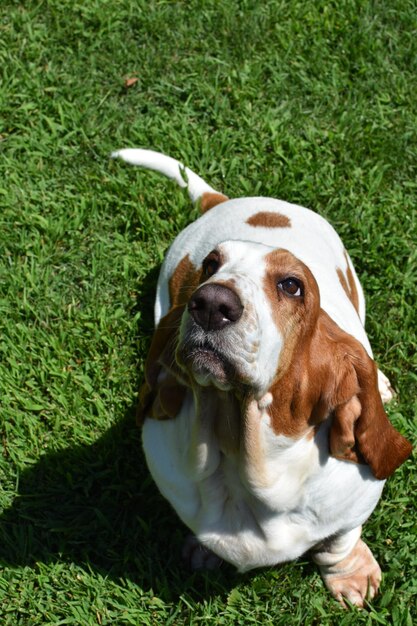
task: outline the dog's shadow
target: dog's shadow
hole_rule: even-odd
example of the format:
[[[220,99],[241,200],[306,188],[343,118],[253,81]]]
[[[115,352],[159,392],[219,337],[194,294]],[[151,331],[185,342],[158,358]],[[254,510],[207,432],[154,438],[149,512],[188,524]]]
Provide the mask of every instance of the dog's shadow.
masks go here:
[[[36,566],[37,562],[49,563],[55,561],[72,562],[116,580],[128,578],[144,589],[152,589],[165,599],[180,595],[186,591],[205,595],[217,589],[225,591],[229,586],[230,572],[221,572],[217,574],[191,574],[183,565],[180,558],[181,546],[186,530],[170,507],[157,490],[148,472],[141,446],[141,434],[135,420],[135,405],[120,420],[92,444],[71,445],[59,451],[48,452],[18,476],[17,494],[9,508],[4,509],[0,516],[0,563],[11,566]],[[142,285],[138,305],[143,313],[141,333],[145,336],[152,333],[152,312],[157,269],[151,271]]]
[[[55,561],[72,562],[116,580],[128,578],[145,590],[152,589],[167,601],[187,591],[198,596],[229,588],[226,572],[207,574],[191,574],[182,563],[180,558],[181,544],[186,532],[173,511],[158,492],[148,473],[140,443],[140,432],[136,425],[132,410],[92,445],[74,445],[60,451],[47,453],[19,476],[18,494],[9,508],[5,509],[0,517],[0,561],[9,566],[36,566],[37,562],[49,563]]]

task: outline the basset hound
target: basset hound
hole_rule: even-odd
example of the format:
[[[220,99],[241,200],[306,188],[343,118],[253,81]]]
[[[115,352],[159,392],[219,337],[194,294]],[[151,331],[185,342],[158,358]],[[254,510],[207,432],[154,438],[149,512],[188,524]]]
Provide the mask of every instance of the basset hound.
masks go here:
[[[411,445],[390,424],[381,401],[391,399],[389,380],[376,368],[364,326],[365,307],[363,292],[350,259],[334,229],[324,218],[305,208],[267,197],[228,199],[179,162],[158,152],[129,148],[112,154],[127,162],[160,172],[188,189],[191,200],[199,205],[203,215],[178,235],[167,254],[160,273],[155,306],[155,331],[146,364],[145,380],[140,396],[144,449],[149,469],[158,487],[193,534],[183,549],[192,566],[215,566],[222,558],[242,572],[295,559],[308,551],[319,566],[327,588],[344,605],[346,600],[360,607],[377,592],[381,577],[380,567],[361,537],[361,527],[378,503],[386,479],[410,455]]]

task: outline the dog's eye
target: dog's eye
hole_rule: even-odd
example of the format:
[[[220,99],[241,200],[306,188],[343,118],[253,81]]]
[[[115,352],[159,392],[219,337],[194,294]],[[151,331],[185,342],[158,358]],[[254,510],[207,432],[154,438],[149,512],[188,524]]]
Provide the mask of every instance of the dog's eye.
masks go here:
[[[209,278],[217,272],[219,268],[220,264],[219,258],[216,253],[210,253],[206,258],[203,263],[203,270],[205,277]]]
[[[279,289],[287,295],[291,297],[299,297],[303,295],[303,287],[301,281],[293,277],[290,277],[280,281],[277,285]]]
[[[217,260],[211,259],[205,263],[203,268],[204,272],[207,277],[210,277],[216,273],[219,267],[219,263]]]

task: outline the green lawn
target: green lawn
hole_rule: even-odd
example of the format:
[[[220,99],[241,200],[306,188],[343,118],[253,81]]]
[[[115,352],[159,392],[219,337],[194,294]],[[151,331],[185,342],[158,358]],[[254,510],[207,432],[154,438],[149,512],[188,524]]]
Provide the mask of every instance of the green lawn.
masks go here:
[[[110,151],[127,146],[151,147],[181,159],[227,195],[272,195],[311,207],[327,217],[341,234],[363,281],[368,303],[367,327],[379,366],[390,376],[398,395],[388,410],[393,423],[415,443],[416,439],[417,109],[417,4],[411,0],[326,0],[84,0],[3,0],[0,9],[0,252],[0,478],[0,624],[5,625],[234,624],[303,625],[412,624],[417,618],[416,462],[410,459],[388,483],[382,500],[365,528],[365,536],[384,572],[381,594],[368,611],[342,611],[326,592],[315,567],[307,559],[242,576],[226,565],[217,574],[188,574],[180,564],[179,553],[184,530],[147,475],[134,418],[135,399],[152,328],[153,297],[158,269],[170,241],[195,215],[183,193],[167,180],[108,159]],[[124,81],[134,76],[139,80],[128,88]]]

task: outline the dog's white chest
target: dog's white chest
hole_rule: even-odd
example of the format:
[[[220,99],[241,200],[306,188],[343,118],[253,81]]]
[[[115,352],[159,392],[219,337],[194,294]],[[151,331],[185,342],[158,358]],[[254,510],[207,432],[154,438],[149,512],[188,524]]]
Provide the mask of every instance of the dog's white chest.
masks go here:
[[[230,425],[228,435],[215,429],[213,416],[204,421],[195,415],[193,398],[189,394],[177,419],[165,421],[146,420],[143,430],[144,449],[150,470],[162,494],[167,498],[182,520],[198,537],[201,542],[242,571],[296,558],[339,527],[343,517],[347,528],[363,521],[379,496],[383,485],[369,477],[365,483],[356,466],[331,459],[320,447],[320,442],[326,440],[327,434],[318,438],[306,437],[295,441],[273,434],[266,413],[262,416],[257,428],[249,423],[244,434],[240,433],[238,442],[234,424]],[[352,498],[368,490],[369,494],[364,499],[365,507],[355,508],[355,514],[345,512]],[[345,483],[350,486],[345,498],[340,498],[340,490],[345,489]]]

